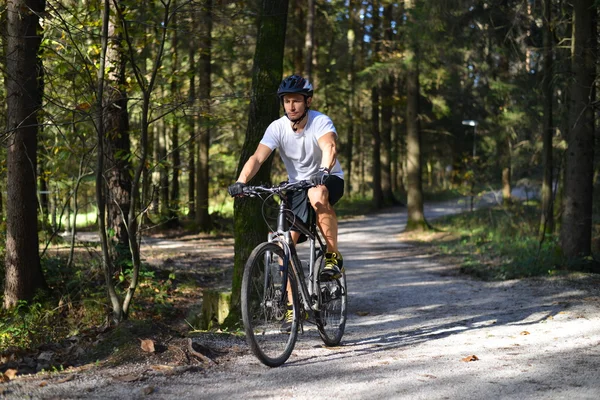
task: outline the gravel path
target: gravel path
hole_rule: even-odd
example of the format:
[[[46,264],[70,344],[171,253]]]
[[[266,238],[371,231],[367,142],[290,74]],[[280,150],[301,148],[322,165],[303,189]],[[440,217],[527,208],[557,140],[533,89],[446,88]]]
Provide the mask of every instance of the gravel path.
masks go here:
[[[6,398],[167,399],[234,399],[238,398],[301,399],[373,399],[396,398],[419,399],[600,399],[600,278],[591,276],[563,279],[534,279],[491,283],[477,281],[457,275],[454,267],[440,264],[434,255],[426,255],[398,240],[406,221],[406,209],[392,209],[378,214],[343,222],[340,230],[341,246],[346,264],[349,294],[349,321],[341,347],[324,348],[315,329],[310,329],[300,336],[291,358],[282,367],[271,369],[262,365],[246,351],[244,342],[240,342],[238,355],[214,367],[196,370],[171,370],[167,373],[153,370],[151,363],[78,373],[69,380],[61,375],[43,382],[18,378],[0,389]],[[428,217],[457,211],[456,205],[446,204],[426,209]],[[144,372],[144,378],[130,382],[115,377],[127,374]]]

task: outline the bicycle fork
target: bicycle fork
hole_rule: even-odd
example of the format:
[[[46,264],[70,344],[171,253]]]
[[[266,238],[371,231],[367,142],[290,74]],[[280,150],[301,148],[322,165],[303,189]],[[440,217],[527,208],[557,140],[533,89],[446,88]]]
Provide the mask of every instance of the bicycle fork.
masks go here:
[[[301,332],[303,332],[303,325],[304,313],[307,311],[316,312],[320,311],[317,291],[318,289],[316,273],[313,271],[316,257],[315,246],[314,240],[311,240],[311,247],[309,265],[309,278],[311,282],[307,284],[302,263],[298,256],[297,252],[289,244],[289,233],[270,232],[268,236],[268,241],[278,244],[283,249],[284,257],[279,267],[279,272],[281,275],[281,282],[280,291],[282,294],[282,307],[288,300],[288,289],[287,285],[289,268],[293,268],[297,280],[296,284],[298,289],[298,300],[300,301],[299,314],[299,320]],[[272,265],[272,255],[269,255],[270,260],[264,264]]]

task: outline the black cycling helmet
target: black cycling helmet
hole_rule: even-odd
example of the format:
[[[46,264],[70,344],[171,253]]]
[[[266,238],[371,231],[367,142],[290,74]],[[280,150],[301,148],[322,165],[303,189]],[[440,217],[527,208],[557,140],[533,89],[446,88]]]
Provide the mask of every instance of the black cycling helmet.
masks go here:
[[[277,92],[278,97],[282,99],[285,94],[289,94],[294,93],[302,94],[305,98],[313,96],[313,87],[311,83],[306,79],[298,75],[291,75],[283,80],[280,85]]]

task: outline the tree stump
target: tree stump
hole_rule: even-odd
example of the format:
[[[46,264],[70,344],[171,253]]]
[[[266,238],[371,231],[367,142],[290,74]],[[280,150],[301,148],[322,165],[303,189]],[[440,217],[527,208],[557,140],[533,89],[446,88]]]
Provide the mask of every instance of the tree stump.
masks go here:
[[[225,292],[216,290],[205,290],[203,293],[203,300],[201,309],[200,324],[200,328],[203,329],[209,330],[222,324],[229,313],[229,306],[231,298],[231,292],[229,291]]]

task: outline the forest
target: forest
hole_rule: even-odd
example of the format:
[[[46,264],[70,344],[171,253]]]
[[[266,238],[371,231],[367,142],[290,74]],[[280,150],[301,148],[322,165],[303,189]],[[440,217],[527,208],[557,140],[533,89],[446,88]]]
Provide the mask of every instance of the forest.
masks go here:
[[[128,319],[147,273],[140,247],[140,237],[152,230],[169,229],[213,234],[227,230],[235,239],[232,306],[235,310],[243,264],[254,245],[266,238],[258,204],[230,199],[226,189],[255,148],[269,123],[283,114],[275,91],[284,76],[296,73],[308,78],[316,89],[312,108],[331,116],[338,133],[338,157],[346,175],[345,201],[376,210],[403,203],[409,218],[408,229],[431,229],[422,212],[426,199],[451,195],[475,198],[485,191],[501,189],[504,206],[512,206],[511,190],[522,186],[536,194],[534,206],[526,209],[536,228],[528,235],[545,251],[560,256],[554,268],[600,273],[600,139],[595,127],[598,117],[598,0],[525,0],[9,0],[0,5],[1,40],[0,111],[2,138],[0,173],[1,252],[0,273],[4,314],[15,317],[31,311],[32,304],[47,302],[52,310],[67,299],[92,300],[72,277],[95,276],[103,294],[92,299],[104,304],[101,313],[115,323]],[[100,240],[94,262],[77,260],[75,236],[84,230],[96,232]],[[277,155],[256,175],[255,182],[278,182],[287,178]],[[46,251],[59,242],[72,250],[58,258]],[[0,325],[0,348],[10,341]]]

